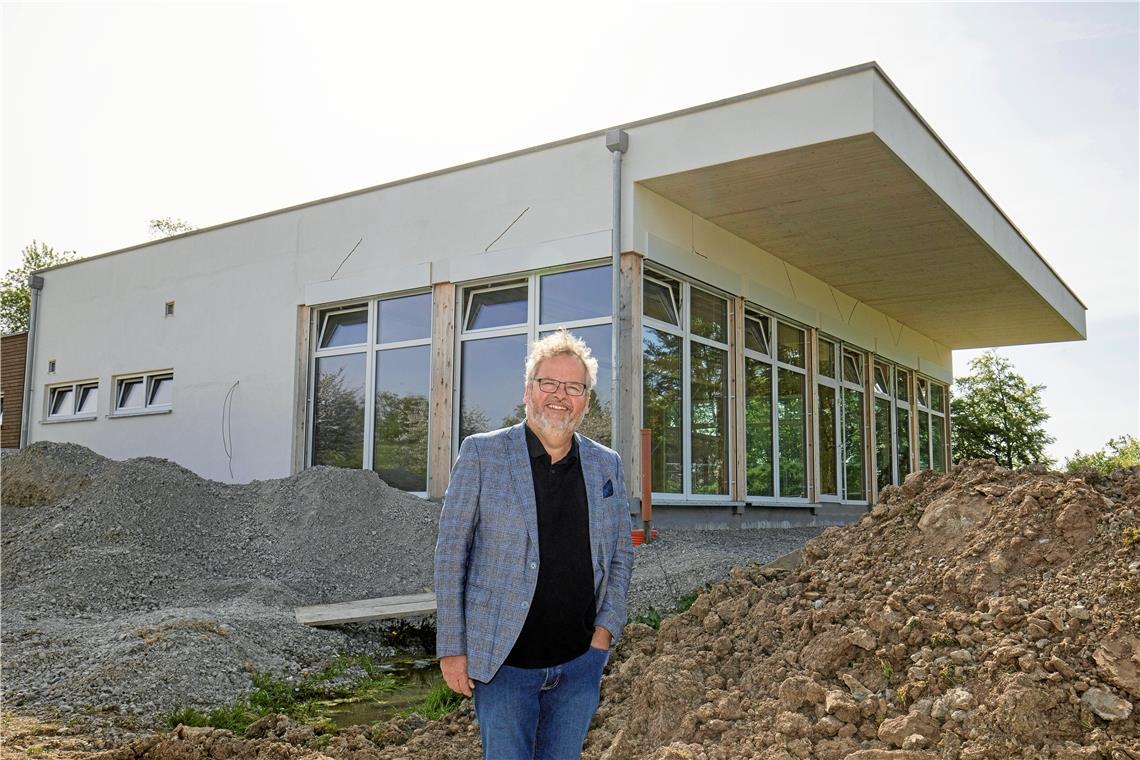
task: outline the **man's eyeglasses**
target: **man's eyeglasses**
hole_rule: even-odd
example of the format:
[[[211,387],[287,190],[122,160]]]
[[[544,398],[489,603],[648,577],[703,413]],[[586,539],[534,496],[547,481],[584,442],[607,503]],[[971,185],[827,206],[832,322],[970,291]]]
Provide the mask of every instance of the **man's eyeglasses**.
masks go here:
[[[560,386],[564,386],[566,395],[574,397],[581,396],[585,393],[586,389],[585,384],[572,381],[563,381],[547,378],[534,378],[533,382],[537,383],[540,389],[546,393],[553,393],[557,392]]]

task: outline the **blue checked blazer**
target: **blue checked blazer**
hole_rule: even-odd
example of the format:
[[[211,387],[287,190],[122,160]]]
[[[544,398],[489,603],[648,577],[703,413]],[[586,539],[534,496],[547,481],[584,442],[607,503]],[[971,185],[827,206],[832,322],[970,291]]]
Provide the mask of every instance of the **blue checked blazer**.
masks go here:
[[[488,683],[509,655],[523,627],[536,586],[540,561],[535,493],[524,427],[519,425],[464,439],[445,495],[435,553],[435,591],[437,603],[437,656],[466,655],[469,677]],[[587,496],[590,538],[597,612],[594,624],[607,628],[616,643],[627,620],[627,595],[633,560],[628,503],[621,460],[616,452],[576,433]]]

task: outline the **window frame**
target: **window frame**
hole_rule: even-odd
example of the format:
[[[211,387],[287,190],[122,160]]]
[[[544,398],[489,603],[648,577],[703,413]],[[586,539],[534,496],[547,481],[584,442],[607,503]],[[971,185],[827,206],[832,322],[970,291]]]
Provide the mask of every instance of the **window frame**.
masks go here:
[[[109,404],[110,410],[108,418],[119,418],[172,413],[174,406],[174,383],[175,371],[171,368],[142,372],[121,373],[113,376],[111,384],[114,394]],[[122,387],[124,383],[137,381],[142,382],[143,405],[139,407],[122,408],[120,404],[122,399]],[[169,380],[171,384],[171,402],[158,404],[150,403],[154,384],[157,380]]]
[[[948,472],[952,464],[948,445],[950,437],[948,410],[949,406],[949,386],[945,383],[915,372],[915,386],[913,412],[917,417],[916,426],[927,425],[927,454],[929,466],[925,469],[942,472]],[[942,430],[942,469],[934,468],[934,457],[935,447],[933,431],[936,419]],[[941,388],[942,410],[935,409],[930,404],[932,386]],[[921,430],[917,430],[914,443],[916,450],[917,466],[916,471],[921,471],[921,452],[917,452],[921,439]],[[925,393],[920,391],[925,384]]]
[[[823,455],[821,420],[818,385],[827,386],[835,392],[835,417],[834,421],[836,489],[839,494],[825,494],[820,491],[822,485],[817,481],[816,498],[821,503],[863,506],[871,504],[874,483],[869,474],[874,454],[873,443],[873,402],[868,412],[868,387],[874,392],[873,368],[875,355],[870,351],[821,332],[816,337],[815,397],[816,405],[815,442],[821,464]],[[847,411],[845,390],[859,392],[862,409],[862,422],[863,498],[859,499],[848,498],[846,458],[847,440],[844,422]],[[819,372],[819,360],[823,353],[818,346],[823,341],[834,346],[833,364],[834,378]],[[853,354],[859,376],[852,380],[846,376],[847,354]],[[871,373],[867,373],[869,356],[872,360]]]
[[[460,446],[463,346],[466,342],[492,338],[524,335],[528,346],[545,333],[563,327],[572,333],[575,329],[599,326],[611,326],[611,346],[617,338],[612,315],[541,324],[541,280],[543,276],[611,266],[609,259],[573,263],[569,265],[478,279],[455,284],[457,295],[456,302],[463,311],[456,315],[451,403],[452,427],[451,453],[453,461],[457,458]],[[497,327],[467,329],[469,311],[472,293],[518,287],[524,285],[527,289],[527,322]],[[611,441],[616,421],[616,408],[611,408]],[[521,364],[516,370],[521,381],[524,368]],[[523,386],[519,384],[519,402],[523,397]],[[616,407],[616,399],[611,399],[611,407]],[[599,359],[610,359],[608,355]]]
[[[808,371],[810,331],[807,327],[745,300],[744,305],[745,321],[761,316],[767,320],[766,330],[768,354],[764,354],[748,347],[745,341],[740,347],[746,364],[749,359],[767,364],[770,372],[770,394],[769,405],[771,417],[772,495],[758,495],[749,493],[746,477],[742,491],[746,501],[750,504],[773,506],[788,504],[809,504],[811,483],[808,473],[811,466],[810,458],[807,454],[807,436],[811,434],[806,418],[812,411],[813,394],[807,384]],[[805,495],[801,497],[781,496],[780,437],[779,432],[779,370],[789,370],[801,376],[803,384],[803,396],[805,405],[803,466],[804,470]],[[779,329],[781,324],[800,331],[803,335],[804,367],[798,366],[779,360]],[[745,430],[745,457],[747,457],[747,430]],[[747,395],[739,402],[747,405]]]
[[[431,349],[434,324],[434,295],[432,289],[420,287],[406,290],[313,306],[310,327],[314,332],[308,357],[304,469],[314,467],[315,399],[318,359],[338,356],[363,355],[365,363],[364,384],[364,413],[362,459],[359,469],[373,470],[375,451],[376,377],[377,354],[381,351],[427,345],[429,349],[428,375],[424,393],[429,399],[428,421],[428,436],[429,448],[424,451],[425,467],[430,467],[430,444],[432,433],[430,409],[432,365],[435,353]],[[427,337],[381,343],[378,334],[379,304],[385,301],[426,294],[431,304]],[[328,315],[366,310],[365,342],[337,347],[319,348]],[[424,491],[404,491],[410,494],[423,497],[428,495],[426,483]],[[429,481],[431,473],[427,472]]]
[[[679,325],[675,325],[645,314],[643,305],[641,317],[641,341],[645,326],[680,338],[682,346],[681,378],[682,486],[680,493],[652,492],[654,503],[723,503],[732,501],[733,484],[736,477],[733,449],[736,422],[734,408],[735,400],[732,379],[734,371],[730,337],[733,331],[733,297],[705,283],[696,283],[685,277],[658,266],[646,264],[641,280],[649,279],[671,291],[670,280],[679,284],[680,300],[677,304]],[[724,438],[725,442],[726,494],[693,494],[692,459],[692,341],[701,345],[723,351],[725,355],[725,371],[727,388],[725,401],[726,407]],[[726,341],[721,342],[693,333],[691,329],[691,294],[694,289],[723,300],[725,304]],[[640,418],[644,416],[644,369],[638,381],[642,387],[642,405],[638,412]]]
[[[98,416],[98,391],[100,383],[97,379],[86,379],[60,383],[54,383],[45,387],[44,402],[44,413],[41,422],[49,424],[68,422],[96,420]],[[71,394],[69,405],[70,412],[52,414],[56,392],[66,390]],[[96,396],[95,409],[89,412],[79,413],[79,400],[82,396],[83,390],[95,390]]]

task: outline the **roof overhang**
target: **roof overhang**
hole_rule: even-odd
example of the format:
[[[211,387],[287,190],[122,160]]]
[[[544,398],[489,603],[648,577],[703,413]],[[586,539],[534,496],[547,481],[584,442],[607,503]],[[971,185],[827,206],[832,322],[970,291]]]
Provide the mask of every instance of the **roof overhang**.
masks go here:
[[[836,111],[852,108],[869,115],[845,135],[798,145],[788,145],[727,161],[639,179],[643,186],[952,349],[1076,340],[1085,338],[1085,307],[1026,240],[874,63],[837,73],[834,77],[872,78],[852,85],[835,104]],[[823,76],[801,84],[804,88],[835,83]],[[765,98],[764,92],[745,97]]]

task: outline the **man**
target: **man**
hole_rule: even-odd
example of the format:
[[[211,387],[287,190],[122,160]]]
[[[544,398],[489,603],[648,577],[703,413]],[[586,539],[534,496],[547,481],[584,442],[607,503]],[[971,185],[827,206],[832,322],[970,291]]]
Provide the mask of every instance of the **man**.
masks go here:
[[[437,650],[444,679],[453,691],[473,697],[486,759],[578,758],[592,717],[597,708],[602,671],[627,619],[626,600],[632,565],[629,511],[621,461],[617,453],[575,432],[588,410],[589,393],[596,382],[597,362],[584,342],[562,330],[533,344],[524,369],[525,423],[463,440],[444,500],[435,555],[435,588],[437,600]]]

